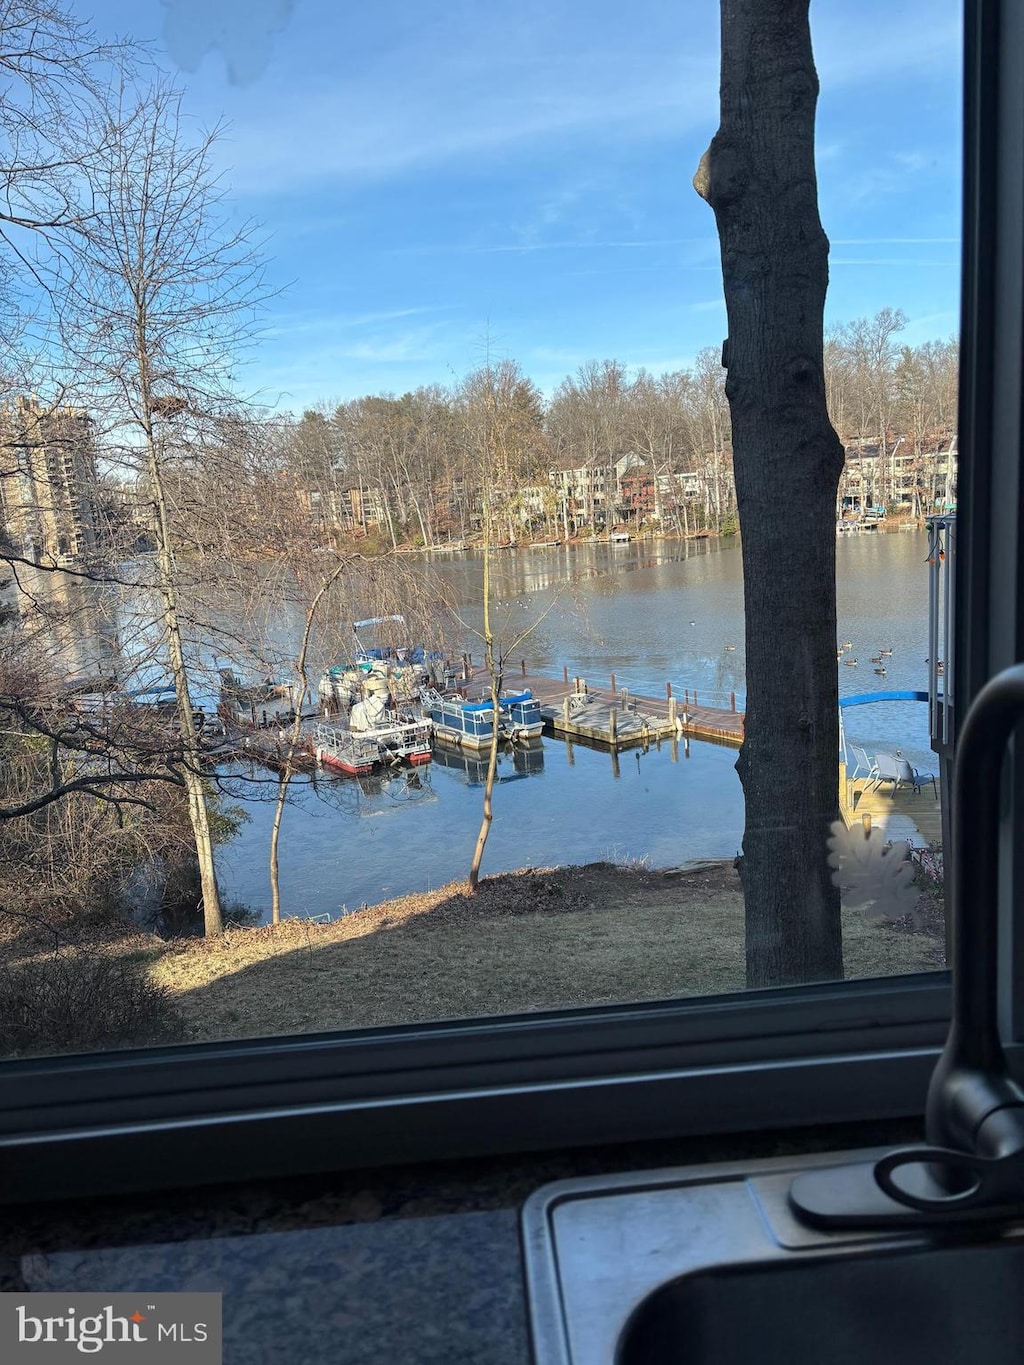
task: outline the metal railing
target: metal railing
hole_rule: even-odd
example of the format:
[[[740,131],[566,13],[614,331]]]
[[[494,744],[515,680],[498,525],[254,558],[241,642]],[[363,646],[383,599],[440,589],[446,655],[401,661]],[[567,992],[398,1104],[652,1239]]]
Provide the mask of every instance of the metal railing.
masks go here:
[[[928,625],[928,682],[930,734],[933,748],[940,753],[950,748],[954,738],[954,666],[956,515],[951,513],[932,517],[927,521],[928,541],[929,604]]]

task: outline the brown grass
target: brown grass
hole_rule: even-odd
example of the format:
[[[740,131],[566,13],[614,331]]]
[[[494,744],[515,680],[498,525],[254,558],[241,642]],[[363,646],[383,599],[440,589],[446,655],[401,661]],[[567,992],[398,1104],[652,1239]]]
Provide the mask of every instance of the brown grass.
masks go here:
[[[730,862],[655,872],[604,864],[518,872],[484,879],[477,898],[466,897],[461,883],[387,902],[323,926],[292,918],[278,927],[230,931],[218,942],[176,941],[153,950],[149,977],[169,990],[196,1040],[340,1029],[736,991],[743,989],[743,905],[738,876]],[[858,912],[845,912],[843,933],[848,977],[911,973],[943,965],[934,922],[922,931],[870,921]]]

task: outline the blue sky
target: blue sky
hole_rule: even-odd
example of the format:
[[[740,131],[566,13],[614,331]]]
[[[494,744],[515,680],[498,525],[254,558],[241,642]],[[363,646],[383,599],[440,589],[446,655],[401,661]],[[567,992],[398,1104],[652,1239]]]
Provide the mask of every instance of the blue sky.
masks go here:
[[[286,409],[455,380],[490,356],[513,356],[546,391],[588,359],[614,358],[658,372],[691,364],[698,349],[722,342],[725,318],[713,215],[689,185],[692,173],[717,124],[718,37],[716,0],[490,0],[379,0],[374,5],[318,0],[76,0],[75,9],[101,31],[150,38],[186,88],[186,109],[207,125],[222,120],[229,126],[218,153],[234,214],[262,222],[276,297],[245,380],[273,406]],[[811,11],[820,81],[818,156],[822,220],[833,244],[827,321],[840,322],[899,306],[911,319],[902,339],[912,344],[954,334],[958,321],[960,28],[958,0],[814,0]]]

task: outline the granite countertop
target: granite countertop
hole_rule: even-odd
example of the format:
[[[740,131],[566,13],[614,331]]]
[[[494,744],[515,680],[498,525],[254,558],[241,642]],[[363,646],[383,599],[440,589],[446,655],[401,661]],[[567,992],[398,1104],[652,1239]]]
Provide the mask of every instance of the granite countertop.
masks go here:
[[[530,1353],[518,1234],[519,1210],[525,1197],[549,1181],[580,1175],[875,1146],[917,1139],[918,1124],[859,1125],[790,1134],[745,1135],[402,1168],[10,1209],[0,1217],[0,1290],[58,1290],[134,1291],[211,1290],[223,1292],[224,1362],[347,1365],[478,1365],[529,1365]]]

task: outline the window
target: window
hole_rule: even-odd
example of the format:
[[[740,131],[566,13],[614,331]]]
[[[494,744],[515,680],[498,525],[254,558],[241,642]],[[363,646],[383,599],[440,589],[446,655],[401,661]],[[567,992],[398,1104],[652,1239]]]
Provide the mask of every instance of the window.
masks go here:
[[[646,1136],[916,1112],[945,1029],[949,987],[942,973],[682,999],[666,1000],[320,1034],[4,1063],[5,1197],[100,1190],[393,1160]],[[967,5],[963,312],[958,529],[956,705],[961,709],[991,671],[1020,657],[1019,560],[1019,488],[1022,283],[1021,200],[1020,16],[1009,3]],[[598,485],[593,476],[578,485],[576,515],[591,515]],[[862,448],[859,478],[842,496],[860,501],[867,472]],[[1005,927],[1009,936],[1014,922],[1013,884],[1006,879]],[[365,520],[373,515],[373,492],[353,489]]]

